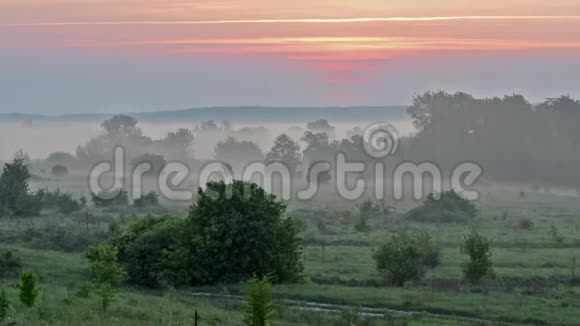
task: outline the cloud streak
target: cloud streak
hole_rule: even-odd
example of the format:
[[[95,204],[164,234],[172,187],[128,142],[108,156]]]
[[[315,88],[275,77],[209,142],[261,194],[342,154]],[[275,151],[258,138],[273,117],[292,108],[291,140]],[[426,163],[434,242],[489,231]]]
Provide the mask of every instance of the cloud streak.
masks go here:
[[[244,24],[272,24],[315,23],[333,24],[342,23],[365,23],[388,22],[421,22],[444,21],[474,21],[497,20],[530,20],[541,21],[564,20],[580,20],[580,16],[434,16],[430,17],[374,17],[352,18],[316,18],[294,19],[257,19],[235,20],[211,20],[189,21],[103,21],[83,22],[79,21],[75,22],[48,22],[26,23],[14,23],[0,24],[0,27],[52,27],[75,26],[124,25],[221,25]]]

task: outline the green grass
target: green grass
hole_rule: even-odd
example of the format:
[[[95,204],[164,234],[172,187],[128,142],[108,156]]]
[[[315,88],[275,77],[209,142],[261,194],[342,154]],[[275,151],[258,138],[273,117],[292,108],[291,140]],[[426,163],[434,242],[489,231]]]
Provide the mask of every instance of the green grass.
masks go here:
[[[275,285],[276,300],[285,298],[297,300],[348,305],[353,311],[327,312],[305,311],[279,306],[276,325],[348,325],[350,321],[357,325],[385,325],[384,319],[355,317],[356,307],[374,307],[417,312],[408,325],[461,325],[474,324],[470,318],[526,324],[535,323],[575,325],[580,322],[580,289],[569,284],[572,257],[576,257],[580,266],[580,203],[576,198],[543,194],[530,194],[522,200],[516,192],[494,191],[482,193],[480,216],[470,224],[409,223],[400,219],[401,214],[416,203],[408,202],[397,203],[397,212],[390,220],[370,220],[372,230],[369,234],[353,232],[353,224],[347,224],[331,212],[347,207],[355,212],[355,205],[346,206],[344,202],[327,202],[317,207],[329,212],[327,217],[307,222],[303,235],[309,242],[304,251],[306,272],[316,284]],[[7,289],[11,302],[10,317],[21,325],[191,325],[194,311],[198,310],[201,320],[200,325],[240,325],[243,302],[236,300],[188,296],[189,291],[202,291],[222,292],[224,288],[180,289],[176,291],[148,290],[130,287],[125,288],[108,312],[101,311],[95,297],[83,298],[77,295],[80,284],[88,281],[87,264],[81,251],[67,253],[24,239],[22,235],[26,226],[61,226],[77,230],[77,237],[88,229],[83,214],[51,215],[17,221],[0,220],[0,250],[11,250],[23,259],[25,269],[35,271],[40,277],[42,293],[38,307],[27,309],[19,304],[15,287],[16,279],[0,279],[2,287]],[[384,287],[371,257],[373,249],[394,232],[404,228],[429,231],[442,248],[441,266],[429,271],[424,282],[404,288]],[[471,288],[461,283],[461,265],[465,258],[460,249],[462,237],[473,224],[494,240],[493,257],[498,279],[479,288]],[[106,235],[109,222],[119,219],[120,212],[93,211],[88,232]],[[534,225],[529,231],[521,229],[518,222],[524,218],[532,220]],[[550,233],[553,224],[564,240],[557,244]],[[315,206],[315,203],[291,203],[291,208]],[[225,286],[231,294],[239,292],[239,285]],[[317,226],[321,220],[327,228],[321,232]],[[322,256],[321,241],[325,241],[324,262]]]

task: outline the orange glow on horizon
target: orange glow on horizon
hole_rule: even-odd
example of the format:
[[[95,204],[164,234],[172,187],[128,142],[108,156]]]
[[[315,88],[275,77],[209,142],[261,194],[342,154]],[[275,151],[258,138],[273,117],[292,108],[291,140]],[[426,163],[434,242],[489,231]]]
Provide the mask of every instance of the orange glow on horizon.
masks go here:
[[[239,55],[257,61],[265,57],[271,58],[289,67],[297,66],[323,76],[322,80],[334,82],[347,82],[365,80],[361,75],[375,73],[379,68],[373,63],[404,57],[419,56],[427,63],[439,54],[476,52],[489,54],[520,50],[524,56],[536,50],[577,52],[580,48],[580,35],[575,31],[580,29],[580,5],[576,5],[570,0],[563,0],[559,5],[538,0],[528,0],[535,8],[522,8],[520,0],[502,0],[501,6],[488,3],[460,3],[448,0],[437,1],[437,6],[426,5],[424,0],[391,1],[387,3],[381,0],[362,0],[355,3],[339,0],[330,0],[319,3],[303,0],[297,0],[291,4],[257,0],[238,1],[200,0],[193,3],[173,0],[154,0],[144,3],[137,3],[132,0],[68,1],[40,0],[4,0],[8,15],[0,14],[0,37],[15,48],[48,48],[67,52],[120,54],[136,56],[161,55],[155,60],[168,60],[172,55],[196,61],[196,55],[219,56],[221,60],[232,60]]]

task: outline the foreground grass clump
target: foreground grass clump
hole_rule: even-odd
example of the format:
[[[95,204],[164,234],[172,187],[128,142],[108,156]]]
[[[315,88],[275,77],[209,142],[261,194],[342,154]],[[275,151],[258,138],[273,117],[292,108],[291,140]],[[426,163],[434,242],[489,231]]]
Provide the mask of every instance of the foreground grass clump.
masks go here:
[[[247,326],[268,326],[273,324],[274,308],[272,301],[273,292],[269,277],[265,276],[260,279],[253,277],[247,282],[243,292],[246,294],[246,298],[247,306],[243,318],[244,324]]]
[[[91,262],[89,270],[93,281],[94,292],[100,297],[100,304],[103,310],[107,310],[110,305],[114,300],[115,295],[119,292],[119,288],[126,277],[126,273],[117,261],[117,249],[107,244],[102,244],[97,247],[88,253],[88,257]]]

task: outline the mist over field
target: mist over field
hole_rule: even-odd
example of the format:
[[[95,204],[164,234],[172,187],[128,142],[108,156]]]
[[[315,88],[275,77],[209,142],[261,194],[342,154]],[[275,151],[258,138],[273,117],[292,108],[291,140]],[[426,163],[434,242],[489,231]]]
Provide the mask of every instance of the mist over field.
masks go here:
[[[99,122],[48,122],[44,121],[36,122],[4,122],[0,121],[0,139],[13,139],[9,141],[0,142],[0,161],[10,160],[18,150],[23,149],[34,159],[46,158],[51,152],[65,152],[73,154],[78,146],[87,143],[90,139],[99,135],[102,131]],[[267,129],[268,138],[248,135],[250,139],[257,141],[261,148],[265,151],[271,147],[275,136],[279,133],[287,133],[297,139],[301,137],[306,127],[306,123],[293,123],[269,122],[264,124],[238,123],[232,122],[232,127],[239,129],[263,127]],[[183,128],[193,128],[200,122],[192,121],[180,123],[173,122],[167,123],[139,123],[144,135],[156,139],[164,138],[168,132]],[[194,143],[194,152],[201,158],[208,159],[212,157],[215,144],[225,136],[211,137],[199,139]],[[373,120],[356,122],[341,121],[332,124],[336,127],[336,137],[346,138],[349,131],[356,127],[363,128],[373,121]],[[414,129],[409,118],[390,120],[395,125],[402,136],[409,135]]]

